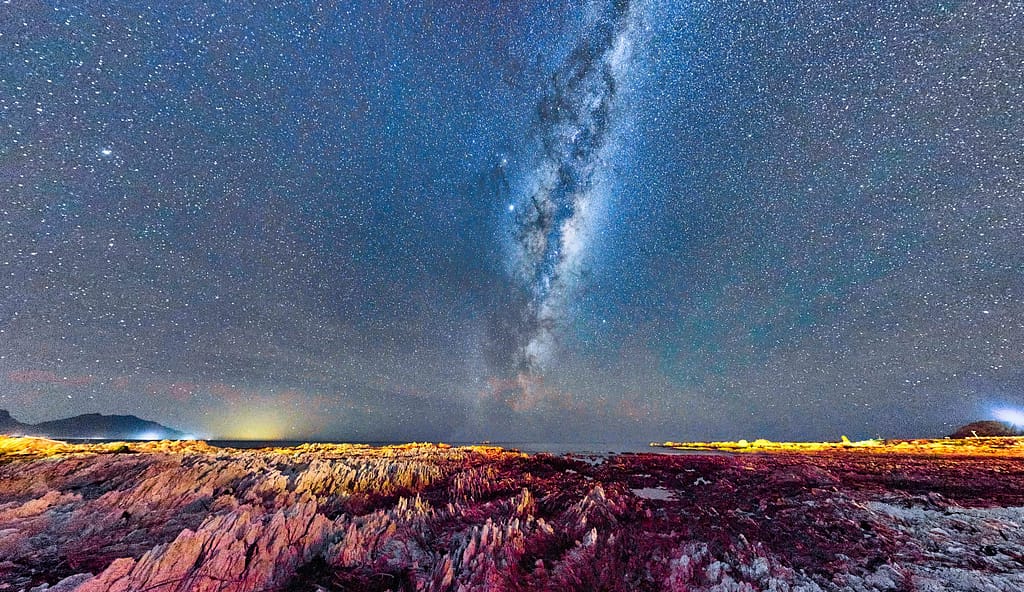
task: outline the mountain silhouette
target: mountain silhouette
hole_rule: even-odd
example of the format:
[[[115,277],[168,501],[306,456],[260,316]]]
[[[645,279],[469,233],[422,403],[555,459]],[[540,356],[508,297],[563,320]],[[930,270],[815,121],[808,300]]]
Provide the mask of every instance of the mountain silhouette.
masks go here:
[[[1024,435],[1024,431],[1017,427],[1005,422],[990,420],[977,421],[960,427],[952,434],[948,437],[955,438],[984,437],[996,437],[1017,436]]]
[[[91,438],[114,439],[179,439],[186,435],[182,432],[132,415],[104,415],[96,413],[84,414],[71,417],[34,424],[25,424],[14,419],[8,411],[0,409],[0,434],[39,436],[53,438]]]

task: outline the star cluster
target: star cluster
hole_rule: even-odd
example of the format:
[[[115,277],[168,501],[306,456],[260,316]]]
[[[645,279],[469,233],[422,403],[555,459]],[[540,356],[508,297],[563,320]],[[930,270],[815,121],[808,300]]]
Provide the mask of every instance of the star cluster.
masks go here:
[[[261,4],[186,2],[9,2],[0,4],[0,406],[26,422],[86,412],[129,412],[201,434],[362,439],[554,439],[581,441],[747,437],[806,438],[936,434],[998,408],[1024,407],[1024,8],[1018,2],[930,1],[892,3],[612,0],[541,2]]]

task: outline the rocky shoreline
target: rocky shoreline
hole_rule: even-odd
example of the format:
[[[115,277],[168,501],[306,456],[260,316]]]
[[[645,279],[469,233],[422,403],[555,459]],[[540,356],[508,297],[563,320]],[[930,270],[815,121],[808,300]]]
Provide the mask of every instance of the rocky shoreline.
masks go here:
[[[424,591],[508,590],[829,591],[981,590],[1018,591],[1024,589],[1024,463],[1021,447],[1003,446],[999,455],[946,447],[940,452],[871,447],[849,450],[766,449],[759,454],[711,455],[622,454],[595,464],[578,458],[526,454],[492,447],[316,445],[258,450],[217,449],[199,441],[81,445],[29,438],[0,438],[0,590],[82,592],[419,590]]]

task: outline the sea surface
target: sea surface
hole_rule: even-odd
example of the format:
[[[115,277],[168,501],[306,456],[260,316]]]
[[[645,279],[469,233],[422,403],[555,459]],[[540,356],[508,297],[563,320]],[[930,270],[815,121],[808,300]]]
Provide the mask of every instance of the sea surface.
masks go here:
[[[455,446],[488,445],[534,454],[570,455],[585,457],[591,456],[600,457],[616,454],[641,453],[666,454],[721,454],[716,451],[688,451],[656,447],[652,447],[649,443],[560,443],[538,442],[464,442],[454,441],[445,443]],[[326,441],[322,442],[298,441],[249,441],[227,440],[209,440],[208,443],[214,446],[249,449],[268,447],[283,447],[296,446],[307,443],[352,444],[365,444],[374,446],[400,445],[408,442],[389,441],[359,442]]]
[[[468,442],[453,441],[445,443],[453,446],[490,445],[532,454],[544,453],[555,455],[563,455],[604,457],[608,455],[630,453],[671,454],[723,454],[718,452],[700,451],[689,451],[652,447],[647,442],[623,443],[569,443],[502,441],[490,442],[486,441]],[[244,449],[255,449],[273,447],[292,447],[304,444],[364,444],[374,446],[398,445],[408,443],[403,441],[322,441],[300,440],[206,440],[208,444],[218,447]],[[120,441],[125,439],[63,439],[73,443],[98,443]]]

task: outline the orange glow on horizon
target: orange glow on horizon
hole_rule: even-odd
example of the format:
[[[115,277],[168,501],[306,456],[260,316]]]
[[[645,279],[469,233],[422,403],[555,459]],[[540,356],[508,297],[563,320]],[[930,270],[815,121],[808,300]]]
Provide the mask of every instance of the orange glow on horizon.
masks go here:
[[[269,440],[299,439],[303,437],[290,427],[294,423],[290,417],[283,416],[280,412],[271,408],[249,408],[242,411],[221,417],[211,425],[210,430],[214,435],[215,439],[238,440]]]

